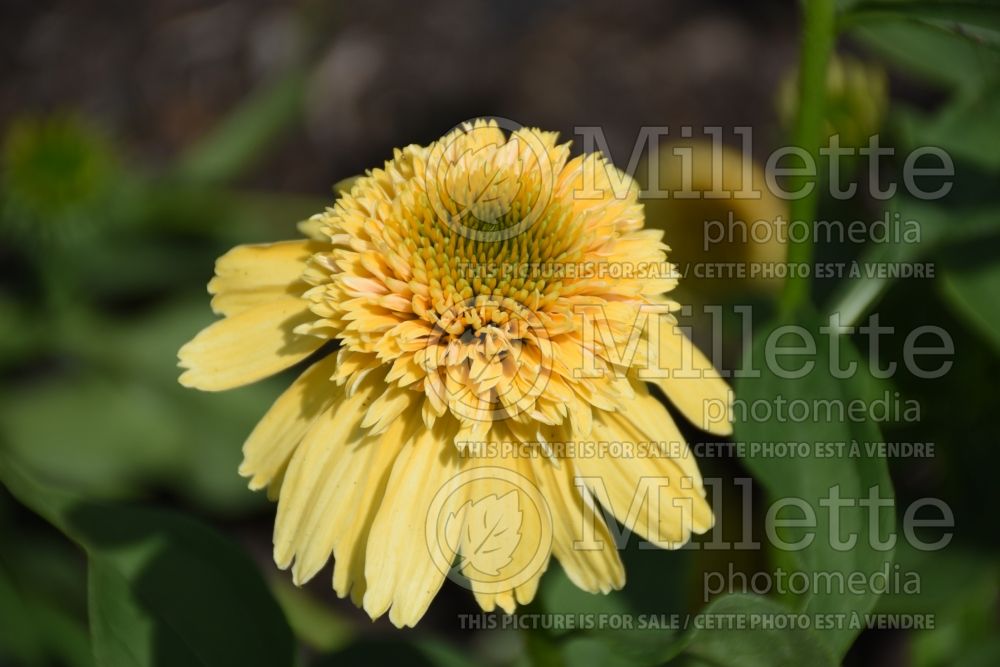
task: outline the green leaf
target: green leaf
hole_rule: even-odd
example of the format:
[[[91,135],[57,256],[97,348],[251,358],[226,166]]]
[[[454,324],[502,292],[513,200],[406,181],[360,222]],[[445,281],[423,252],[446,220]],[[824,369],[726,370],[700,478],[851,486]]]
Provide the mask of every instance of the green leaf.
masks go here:
[[[955,308],[957,314],[963,317],[973,328],[979,332],[1000,352],[1000,301],[997,297],[1000,292],[1000,261],[995,260],[977,265],[973,264],[965,267],[952,267],[943,274],[942,287],[944,294]]]
[[[909,0],[883,1],[878,0],[854,4],[842,17],[842,25],[849,25],[872,22],[894,21],[912,21],[917,20],[942,23],[947,26],[956,23],[979,26],[1000,31],[1000,8],[993,5],[978,2]]]
[[[134,322],[116,324],[104,321],[82,326],[62,338],[66,353],[80,359],[81,371],[17,385],[0,402],[0,432],[19,462],[32,470],[44,470],[50,478],[92,497],[115,498],[131,497],[152,486],[169,488],[176,494],[217,512],[240,513],[266,502],[263,495],[250,492],[237,472],[243,441],[280,392],[288,378],[277,378],[225,393],[211,395],[186,389],[177,383],[176,353],[180,346],[213,320],[205,300],[169,303]]]
[[[328,652],[339,650],[348,644],[356,631],[350,622],[329,607],[316,600],[306,591],[293,585],[284,577],[274,577],[272,581],[272,591],[281,607],[295,635],[305,644],[319,651]]]
[[[683,638],[671,631],[664,629],[634,629],[628,630],[595,632],[585,636],[572,637],[562,645],[561,652],[565,664],[574,667],[651,667],[672,659],[680,650],[683,645]]]
[[[878,426],[872,422],[841,418],[837,410],[812,406],[841,405],[846,408],[852,401],[871,399],[873,383],[846,337],[835,338],[832,345],[840,345],[839,368],[858,362],[858,373],[843,380],[831,374],[831,337],[819,332],[820,323],[815,315],[803,315],[797,325],[815,340],[814,368],[799,378],[790,378],[773,363],[765,363],[765,347],[790,342],[772,334],[774,326],[765,329],[755,339],[752,351],[753,366],[762,374],[757,378],[740,378],[734,393],[748,406],[766,405],[775,410],[780,401],[801,401],[808,409],[806,419],[739,420],[735,426],[737,442],[769,442],[808,443],[810,456],[777,457],[751,451],[742,461],[765,488],[771,503],[785,498],[804,502],[816,517],[811,526],[789,528],[778,535],[786,543],[803,542],[800,547],[779,552],[783,560],[790,559],[797,571],[805,573],[809,590],[796,600],[796,608],[810,615],[833,614],[845,621],[840,627],[826,630],[820,635],[836,657],[842,657],[859,631],[848,626],[846,616],[870,612],[879,594],[867,585],[857,595],[825,583],[828,577],[845,579],[855,573],[868,578],[892,565],[892,550],[875,544],[876,540],[884,542],[894,529],[894,514],[890,506],[874,510],[857,503],[875,492],[880,500],[894,498],[884,458],[868,448],[882,441]],[[818,443],[845,443],[840,456],[821,456],[814,447]],[[785,357],[786,370],[799,370],[802,359],[789,363]],[[846,507],[830,506],[830,502],[853,503]],[[795,509],[794,516],[801,519],[805,510]],[[800,336],[793,336],[794,345],[800,345]]]
[[[932,610],[939,616],[953,615],[976,605],[971,601],[979,599],[994,600],[1000,592],[1000,566],[989,556],[969,550],[960,545],[950,545],[944,549],[929,551],[921,551],[903,542],[896,549],[895,560],[900,572],[916,574],[919,593],[903,588],[889,592],[880,598],[876,609],[881,613],[892,614],[925,614]]]
[[[624,614],[632,610],[621,595],[615,592],[607,594],[592,594],[581,589],[571,582],[561,567],[551,569],[543,576],[539,594],[541,607],[547,614]]]
[[[926,23],[893,22],[889,23],[868,23],[854,27],[851,31],[852,36],[858,38],[867,48],[883,57],[912,75],[949,88],[980,88],[991,78],[990,65],[1000,59],[1000,55],[993,49]]]
[[[558,568],[548,571],[542,579],[540,594],[541,607],[546,614],[557,614],[576,619],[587,614],[593,620],[605,618],[610,620],[607,626],[588,629],[585,636],[575,636],[576,629],[550,630],[551,635],[565,638],[559,649],[564,663],[575,667],[628,665],[634,667],[659,665],[677,653],[681,641],[674,631],[665,627],[655,627],[651,615],[669,616],[669,599],[660,597],[658,612],[640,612],[622,590],[603,595],[588,593],[571,582],[562,569]],[[626,568],[633,580],[643,582],[644,586],[662,592],[656,580],[660,573],[631,568],[627,563]],[[661,568],[668,567],[676,578],[683,576],[674,566],[664,563],[677,563],[679,554],[660,551],[646,551]],[[613,617],[618,617],[621,623],[632,623],[633,627],[615,628]],[[648,627],[638,628],[640,613],[644,621]]]
[[[70,667],[93,667],[94,663],[89,639],[85,626],[64,607],[47,598],[34,589],[33,582],[24,582],[25,586],[18,586],[4,569],[0,567],[0,618],[4,619],[0,626],[0,663],[7,664],[7,659],[15,664],[34,665],[50,664],[54,660]],[[32,590],[23,590],[30,586]]]
[[[406,642],[389,637],[380,639],[362,639],[337,652],[327,655],[313,663],[312,667],[338,667],[342,665],[405,665],[409,667],[471,667],[476,663],[467,659],[455,648],[439,640],[425,639]]]
[[[902,544],[897,551],[897,562],[901,572],[912,578],[919,592],[903,590],[882,597],[878,607],[879,613],[921,615],[933,613],[933,626],[913,633],[910,651],[915,665],[926,666],[949,664],[996,664],[1000,651],[1000,645],[995,636],[995,605],[1000,589],[1000,572],[994,559],[959,546],[950,546],[945,550],[923,551]]]
[[[0,407],[0,424],[10,452],[32,470],[46,470],[55,480],[94,495],[113,497],[134,492],[141,478],[171,465],[172,443],[179,442],[178,425],[169,406],[162,397],[148,387],[131,382],[114,383],[98,378],[64,378],[57,382],[47,382],[21,388]]]
[[[898,197],[893,201],[887,212],[892,215],[898,212],[903,223],[912,221],[919,225],[921,235],[919,243],[895,243],[896,231],[889,233],[890,241],[885,243],[871,243],[857,261],[863,277],[844,280],[831,298],[826,311],[840,314],[842,324],[849,326],[858,323],[863,315],[878,301],[896,279],[888,277],[864,277],[865,268],[882,264],[899,264],[933,260],[939,257],[942,250],[963,244],[983,244],[1000,233],[1000,210],[993,207],[968,209],[958,208],[947,209],[941,205]]]
[[[818,667],[837,664],[815,631],[796,627],[785,622],[796,617],[792,611],[773,601],[756,595],[734,594],[720,598],[709,605],[694,621],[696,628],[691,634],[683,655],[694,658],[695,664],[741,667],[803,666]],[[744,628],[732,627],[739,618],[748,625]]]
[[[994,172],[1000,169],[1000,155],[994,148],[1000,144],[1000,125],[995,121],[1000,115],[1000,87],[994,83],[962,91],[940,112],[932,116],[924,116],[915,112],[903,112],[898,114],[901,128],[905,134],[910,136],[912,145],[935,146],[944,149],[953,158],[966,161]]]
[[[17,499],[46,518],[86,550],[89,560],[89,604],[95,656],[100,667],[141,667],[182,665],[247,667],[254,665],[276,667],[293,664],[294,640],[281,611],[253,563],[241,550],[203,525],[178,514],[152,509],[86,502],[60,490],[44,487],[29,478],[8,457],[0,457],[0,478]]]

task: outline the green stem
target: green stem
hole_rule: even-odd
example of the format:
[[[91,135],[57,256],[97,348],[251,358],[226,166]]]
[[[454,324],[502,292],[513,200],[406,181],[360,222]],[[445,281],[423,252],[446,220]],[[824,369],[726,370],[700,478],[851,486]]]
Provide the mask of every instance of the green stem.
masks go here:
[[[801,51],[798,111],[793,139],[793,144],[802,148],[811,156],[814,165],[818,165],[824,120],[825,95],[828,61],[834,44],[836,20],[834,0],[804,0],[804,24]],[[796,275],[786,281],[780,304],[782,313],[786,316],[790,315],[809,298],[809,278]],[[817,188],[813,187],[807,196],[790,201],[790,221],[800,220],[809,223],[815,218],[818,200]],[[812,239],[807,238],[797,242],[789,241],[788,260],[792,266],[809,266],[812,259]],[[789,190],[794,192],[805,186],[811,178],[815,178],[815,169],[812,177],[803,174],[790,179]]]

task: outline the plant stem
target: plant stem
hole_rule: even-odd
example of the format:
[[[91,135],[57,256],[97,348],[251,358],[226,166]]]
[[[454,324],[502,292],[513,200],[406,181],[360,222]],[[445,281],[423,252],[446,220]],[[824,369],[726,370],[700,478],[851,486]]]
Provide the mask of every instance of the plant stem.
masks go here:
[[[835,0],[807,0],[803,3],[804,19],[801,52],[798,110],[792,144],[800,147],[810,155],[814,167],[819,163],[819,149],[823,136],[827,67],[835,36]],[[789,316],[808,298],[810,276],[801,276],[797,273],[786,280],[780,306],[783,315]],[[810,228],[816,213],[818,200],[817,187],[812,187],[808,195],[791,201],[789,213],[790,223],[797,220],[804,221]],[[812,258],[812,238],[807,238],[797,242],[789,240],[788,261],[791,266],[801,267],[810,265]],[[807,185],[810,178],[815,178],[816,168],[811,176],[797,175],[790,178],[789,191],[794,192]]]

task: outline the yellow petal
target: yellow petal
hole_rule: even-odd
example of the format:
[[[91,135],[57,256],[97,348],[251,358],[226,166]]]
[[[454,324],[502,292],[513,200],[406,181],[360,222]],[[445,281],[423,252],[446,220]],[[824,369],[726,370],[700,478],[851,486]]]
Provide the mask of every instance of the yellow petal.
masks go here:
[[[571,581],[580,588],[592,593],[607,593],[621,588],[625,581],[624,569],[615,544],[602,517],[580,494],[585,490],[575,486],[572,464],[567,460],[551,460],[538,457],[532,461],[539,489],[549,505],[553,520],[553,552]]]
[[[662,389],[669,399],[690,422],[699,428],[720,436],[729,436],[732,432],[732,394],[728,384],[719,374],[710,361],[676,325],[666,322],[660,325],[658,359],[650,359],[650,371],[666,370],[669,377],[649,379]]]
[[[671,459],[650,454],[612,455],[595,448],[581,452],[573,459],[574,469],[593,497],[611,512],[620,523],[646,540],[663,548],[677,549],[688,541],[692,532],[705,532],[715,521],[699,487]],[[595,441],[625,443],[637,448],[644,438],[632,424],[616,413],[602,413],[593,425],[592,437]]]
[[[297,223],[297,229],[305,236],[313,240],[320,241],[329,241],[329,238],[324,231],[325,224],[321,214],[318,214]]]
[[[285,297],[281,300],[258,306],[216,322],[202,331],[179,351],[180,367],[187,369],[178,379],[182,385],[208,391],[218,391],[245,385],[282,371],[307,357],[324,343],[323,339],[295,334],[291,331],[297,326],[313,318],[305,300]]]
[[[487,613],[498,607],[511,614],[518,604],[528,604],[534,597],[541,577],[551,560],[553,527],[551,509],[535,478],[530,458],[514,454],[497,457],[475,467],[467,467],[465,473],[478,472],[464,487],[466,513],[460,546],[459,570],[468,580],[477,601]]]
[[[382,433],[403,413],[418,403],[418,399],[422,399],[422,395],[408,389],[395,386],[386,387],[384,392],[370,405],[362,422],[362,427],[371,429],[373,436]]]
[[[344,453],[342,462],[334,472],[334,476],[342,475],[343,494],[337,499],[331,499],[331,508],[338,501],[336,516],[331,519],[330,532],[334,533],[333,550],[335,565],[333,576],[333,588],[341,598],[349,593],[356,605],[361,606],[366,588],[364,576],[366,546],[371,529],[384,495],[393,463],[403,443],[407,442],[416,428],[421,426],[419,415],[414,413],[395,421],[384,434],[370,438],[371,443],[366,442]]]
[[[336,483],[331,484],[331,472],[344,450],[357,445],[367,436],[367,430],[360,427],[363,405],[373,399],[379,383],[369,377],[352,396],[347,397],[342,389],[337,389],[337,399],[317,418],[292,456],[287,469],[279,501],[274,533],[274,558],[279,567],[287,568],[295,558],[309,548],[313,537],[310,527],[318,522],[317,508],[327,507],[322,498],[336,488]],[[296,562],[298,576],[302,576],[302,565]],[[323,563],[330,556],[329,547],[323,555]]]
[[[371,529],[366,553],[365,576],[367,587],[363,600],[364,609],[375,619],[389,610],[389,620],[398,627],[413,626],[423,615],[443,583],[448,570],[431,554],[427,539],[427,524],[435,496],[440,492],[447,494],[460,469],[457,451],[443,433],[421,428],[417,435],[404,445],[394,463],[383,500]]]
[[[648,433],[636,426],[634,415],[641,411],[635,410],[628,413],[614,413],[606,416],[606,423],[613,432],[634,442],[648,445],[647,450],[632,457],[640,462],[645,476],[663,479],[667,483],[659,492],[664,514],[660,516],[670,523],[682,523],[685,534],[681,541],[687,541],[689,531],[701,534],[711,529],[714,524],[714,516],[705,499],[706,494],[696,462],[683,441],[670,439],[654,441]],[[654,447],[666,447],[666,453],[655,452]],[[661,414],[669,418],[662,406],[658,406]],[[674,454],[678,451],[683,452],[679,457]],[[655,414],[651,406],[648,411]]]
[[[618,419],[627,421],[630,426],[624,427],[630,430],[634,427],[633,438],[650,441],[666,449],[670,463],[676,465],[685,476],[689,477],[696,488],[702,489],[702,478],[694,455],[668,410],[649,391],[642,383],[635,383],[635,398],[630,403],[628,409],[616,415]]]
[[[342,392],[331,379],[336,365],[336,355],[329,355],[303,372],[275,402],[253,430],[243,446],[243,461],[239,469],[239,474],[250,478],[249,489],[258,490],[269,484],[283,469],[289,458],[318,415]]]
[[[290,296],[300,296],[309,286],[301,279],[308,259],[313,254],[329,248],[329,244],[303,240],[273,243],[237,246],[216,260],[215,275],[208,285],[208,292],[213,295],[211,305],[216,314],[233,315],[253,307]]]

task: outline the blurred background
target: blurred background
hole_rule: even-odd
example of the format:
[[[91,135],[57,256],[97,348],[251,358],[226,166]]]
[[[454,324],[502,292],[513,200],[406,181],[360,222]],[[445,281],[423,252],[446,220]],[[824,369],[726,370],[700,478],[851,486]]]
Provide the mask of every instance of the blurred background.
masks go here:
[[[260,597],[278,602],[279,641],[293,641],[301,665],[408,662],[419,664],[641,664],[583,637],[550,631],[462,630],[457,615],[478,612],[470,594],[448,581],[418,629],[401,633],[334,597],[325,573],[300,591],[270,561],[273,506],[236,474],[242,441],[287,382],[288,376],[217,396],[183,390],[177,383],[176,350],[212,319],[205,290],[215,258],[236,244],[296,238],[295,223],[333,202],[332,184],[383,163],[397,146],[430,142],[463,120],[490,114],[558,132],[579,147],[575,126],[602,127],[613,160],[624,168],[643,126],[722,126],[727,146],[741,148],[731,128],[751,126],[757,163],[788,139],[800,38],[800,7],[792,2],[516,1],[501,3],[152,0],[144,3],[4,0],[0,22],[0,454],[43,487],[105,508],[153,507],[185,515],[228,546],[246,577],[263,578]],[[942,145],[956,160],[955,188],[943,202],[821,200],[826,216],[878,221],[889,208],[924,225],[920,247],[830,245],[816,249],[822,260],[885,259],[934,261],[937,278],[875,284],[882,324],[908,331],[928,323],[945,328],[955,340],[955,367],[939,381],[895,377],[889,391],[921,403],[921,422],[882,424],[887,441],[935,442],[935,457],[888,461],[899,503],[941,497],[955,510],[957,535],[949,549],[922,558],[903,552],[896,558],[924,576],[921,596],[884,596],[880,609],[938,615],[934,631],[864,631],[845,659],[847,665],[999,664],[996,506],[996,378],[1000,376],[1000,97],[998,33],[956,23],[898,20],[849,27],[837,44],[839,72],[830,73],[828,129],[859,146],[875,131],[902,156],[915,145]],[[88,566],[92,588],[103,558],[119,558],[132,542],[120,536],[79,539],[80,517],[67,529],[19,494],[0,490],[0,665],[95,665],[88,622]],[[634,543],[624,555],[630,586],[605,599],[577,592],[554,565],[530,611],[698,612],[704,573],[733,564],[746,573],[764,566],[765,554],[639,551]],[[709,210],[660,201],[649,204],[649,223],[666,229],[678,262],[696,260],[705,218],[723,219],[738,204],[723,202]],[[692,304],[751,304],[761,324],[774,310],[774,282],[691,280],[681,290]],[[720,477],[727,490],[748,473],[736,457],[703,459],[705,477]],[[831,278],[813,285],[820,303],[853,303],[855,285]],[[723,366],[739,366],[739,319],[725,324]],[[718,249],[728,259],[784,256],[779,246]],[[190,609],[206,626],[261,622],[249,606],[242,616],[221,621]],[[771,219],[784,212],[783,201],[735,214]],[[902,336],[886,338],[888,358],[901,358]],[[742,496],[727,492],[725,511],[739,516]],[[97,664],[194,664],[179,662],[118,662],[105,656]],[[712,333],[696,323],[697,338],[706,349]],[[899,172],[901,159],[889,158],[888,172]]]

